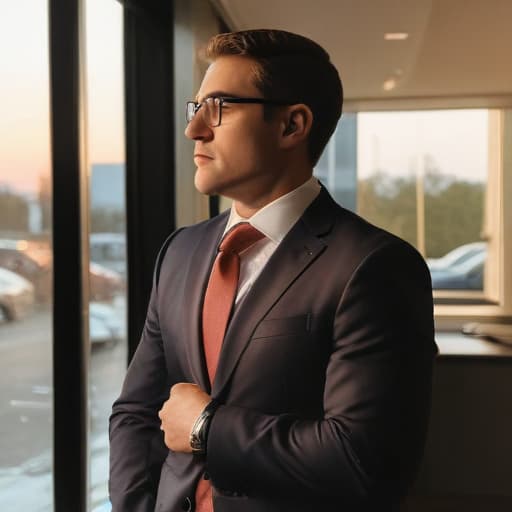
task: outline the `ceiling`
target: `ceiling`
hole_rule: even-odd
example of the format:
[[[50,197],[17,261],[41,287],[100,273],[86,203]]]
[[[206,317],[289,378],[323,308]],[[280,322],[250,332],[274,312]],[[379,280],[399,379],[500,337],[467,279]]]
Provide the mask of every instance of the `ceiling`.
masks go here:
[[[277,28],[299,33],[315,40],[327,50],[339,71],[344,84],[346,103],[349,109],[372,108],[389,108],[389,104],[412,108],[487,106],[512,106],[512,0],[213,0],[214,6],[231,30],[255,28]],[[408,38],[401,40],[384,40],[385,33],[408,33]]]

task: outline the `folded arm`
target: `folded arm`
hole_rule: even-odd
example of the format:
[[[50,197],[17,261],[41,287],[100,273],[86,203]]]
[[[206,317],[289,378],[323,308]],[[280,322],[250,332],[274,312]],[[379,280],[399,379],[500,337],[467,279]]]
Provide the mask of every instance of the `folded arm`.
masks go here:
[[[394,497],[404,494],[414,476],[422,454],[430,405],[431,376],[435,344],[433,338],[432,293],[429,273],[421,257],[406,245],[394,242],[373,252],[361,264],[346,287],[337,309],[333,327],[332,352],[327,366],[324,392],[323,417],[312,420],[290,415],[266,415],[249,409],[225,405],[217,410],[210,425],[207,450],[207,463],[212,480],[218,488],[252,494],[289,494],[319,496],[340,496],[362,502],[383,495]]]

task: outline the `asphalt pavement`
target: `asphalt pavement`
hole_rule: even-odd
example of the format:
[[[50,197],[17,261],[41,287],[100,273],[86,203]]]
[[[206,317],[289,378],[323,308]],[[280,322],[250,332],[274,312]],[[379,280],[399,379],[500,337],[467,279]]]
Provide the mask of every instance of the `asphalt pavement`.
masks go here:
[[[52,313],[49,307],[40,307],[29,316],[19,321],[0,324],[0,511],[20,510],[31,512],[52,512],[52,442]],[[91,352],[89,377],[90,451],[90,500],[92,509],[107,501],[108,457],[108,418],[113,401],[118,395],[126,369],[126,342],[122,339],[115,344],[93,345]],[[119,297],[113,306],[124,324],[125,307],[124,299]]]

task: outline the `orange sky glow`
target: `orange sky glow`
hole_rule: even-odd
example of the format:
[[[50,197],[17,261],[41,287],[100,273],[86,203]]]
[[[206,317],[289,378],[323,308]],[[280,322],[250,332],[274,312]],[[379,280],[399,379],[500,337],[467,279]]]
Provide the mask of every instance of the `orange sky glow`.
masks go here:
[[[3,6],[0,21],[0,61],[1,65],[0,98],[0,187],[7,187],[15,191],[32,194],[37,191],[41,175],[50,176],[50,152],[48,21],[47,2],[40,0],[18,0]],[[124,162],[124,130],[122,72],[122,6],[117,2],[107,2],[100,0],[86,0],[86,43],[87,107],[88,127],[86,139],[89,162]]]

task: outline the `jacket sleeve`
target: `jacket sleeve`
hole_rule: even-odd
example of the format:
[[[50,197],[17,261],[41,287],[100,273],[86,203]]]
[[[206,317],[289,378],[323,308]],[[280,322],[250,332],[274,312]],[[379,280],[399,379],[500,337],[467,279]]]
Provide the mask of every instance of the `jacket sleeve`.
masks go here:
[[[432,293],[430,275],[422,257],[408,244],[393,241],[375,250],[363,260],[349,281],[338,304],[332,327],[332,350],[326,370],[323,410],[323,417],[307,419],[291,415],[266,415],[253,410],[227,405],[221,406],[215,414],[210,427],[207,449],[207,464],[212,481],[218,488],[251,494],[341,497],[348,501],[363,503],[382,498],[396,498],[404,495],[414,477],[422,455],[430,408],[431,382],[433,361],[437,349],[434,340]]]
[[[109,491],[113,512],[154,512],[155,503],[161,468],[168,450],[165,446],[158,416],[158,412],[168,395],[170,386],[166,368],[157,307],[159,270],[165,251],[173,236],[172,234],[159,253],[155,269],[152,289],[145,323],[139,344],[127,371],[120,396],[113,405],[109,428],[110,446],[110,468]]]

